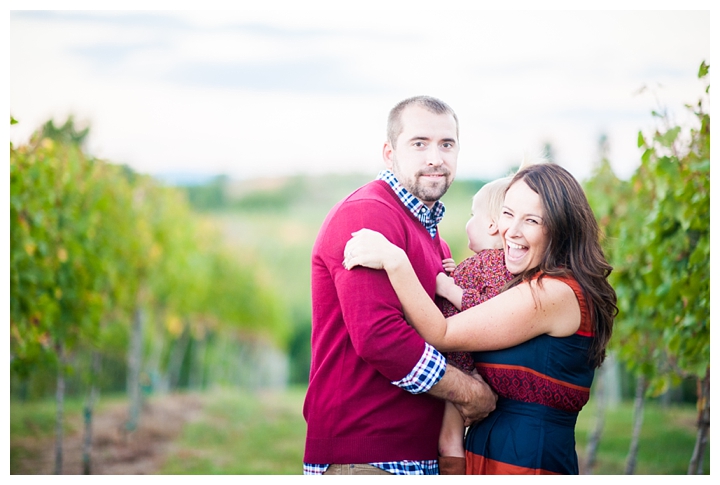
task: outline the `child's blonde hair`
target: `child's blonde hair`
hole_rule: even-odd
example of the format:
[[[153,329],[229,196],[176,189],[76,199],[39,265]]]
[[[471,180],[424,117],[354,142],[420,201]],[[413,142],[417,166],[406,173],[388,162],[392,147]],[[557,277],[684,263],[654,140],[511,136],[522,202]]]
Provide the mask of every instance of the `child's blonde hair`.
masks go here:
[[[499,218],[504,201],[505,193],[514,176],[514,172],[508,176],[497,179],[487,183],[480,188],[473,198],[473,205],[480,207],[484,207],[487,212],[493,221],[497,222]],[[525,153],[518,172],[528,166],[541,163],[549,163],[549,160],[540,155],[529,155]]]
[[[473,206],[482,207],[487,213],[493,221],[497,222],[502,208],[506,191],[512,178],[510,175],[487,183],[480,188],[473,198]]]

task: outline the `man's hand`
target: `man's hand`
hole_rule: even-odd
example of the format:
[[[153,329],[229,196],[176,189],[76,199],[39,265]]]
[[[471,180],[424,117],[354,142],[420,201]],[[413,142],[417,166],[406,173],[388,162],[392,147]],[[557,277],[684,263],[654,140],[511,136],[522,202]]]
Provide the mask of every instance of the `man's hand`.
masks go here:
[[[448,365],[445,374],[441,380],[427,392],[432,395],[452,402],[462,415],[466,426],[483,419],[496,408],[497,397],[495,393],[479,374],[475,373],[469,375],[452,365]]]
[[[463,417],[465,426],[468,426],[487,417],[495,408],[497,400],[497,395],[476,371],[470,376],[479,382],[480,386],[478,389],[479,394],[466,405],[455,403],[455,405]]]

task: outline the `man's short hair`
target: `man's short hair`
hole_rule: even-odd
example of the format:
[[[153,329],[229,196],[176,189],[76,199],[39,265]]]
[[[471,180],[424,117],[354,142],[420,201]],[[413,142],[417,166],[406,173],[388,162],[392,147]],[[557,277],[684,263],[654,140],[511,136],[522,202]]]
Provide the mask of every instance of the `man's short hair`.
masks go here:
[[[395,149],[397,139],[403,128],[401,120],[402,114],[406,107],[413,105],[420,106],[435,114],[451,114],[455,120],[456,126],[456,135],[459,140],[459,128],[457,116],[451,107],[439,99],[424,95],[422,96],[417,96],[406,99],[398,103],[389,113],[387,127],[387,140],[391,145]]]

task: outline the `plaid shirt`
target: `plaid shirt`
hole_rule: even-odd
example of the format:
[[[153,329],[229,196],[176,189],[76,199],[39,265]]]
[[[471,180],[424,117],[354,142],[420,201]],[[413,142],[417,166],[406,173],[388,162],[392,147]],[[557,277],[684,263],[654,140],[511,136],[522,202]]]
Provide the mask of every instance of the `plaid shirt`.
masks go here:
[[[446,358],[433,347],[426,343],[424,352],[420,359],[411,372],[401,380],[391,383],[411,393],[416,394],[426,392],[436,384],[444,375],[446,368]],[[441,220],[445,211],[445,206],[439,200],[430,210],[416,197],[400,184],[392,171],[384,170],[378,175],[377,179],[387,182],[403,203],[424,226],[433,238],[437,235],[437,225]],[[414,461],[404,460],[397,462],[378,462],[369,464],[396,475],[438,475],[438,460],[420,460]],[[331,464],[304,464],[302,472],[306,475],[322,475]]]
[[[389,170],[384,170],[379,173],[377,179],[385,181],[393,190],[402,202],[424,226],[433,238],[437,235],[437,226],[443,218],[445,211],[445,206],[441,201],[437,201],[430,210],[427,206],[400,184],[393,172]]]
[[[412,461],[390,462],[373,463],[369,464],[395,475],[439,475],[438,460],[425,460],[423,461]],[[303,471],[303,475],[323,475],[330,465],[316,465],[304,464]]]

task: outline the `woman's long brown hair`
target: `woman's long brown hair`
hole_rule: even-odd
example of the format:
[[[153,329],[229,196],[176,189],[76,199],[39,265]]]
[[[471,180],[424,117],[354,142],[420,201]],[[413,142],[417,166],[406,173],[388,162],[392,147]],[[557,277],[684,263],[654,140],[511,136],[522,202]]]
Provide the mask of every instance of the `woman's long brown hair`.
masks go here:
[[[509,186],[522,180],[539,195],[545,211],[543,221],[549,240],[549,244],[539,266],[518,275],[507,286],[511,287],[539,275],[538,283],[543,276],[572,276],[580,285],[588,302],[594,326],[594,337],[589,356],[593,365],[598,368],[605,359],[605,350],[611,336],[614,319],[618,311],[616,293],[607,280],[613,268],[608,264],[600,243],[600,229],[581,186],[568,171],[553,163],[541,163],[526,167],[515,175]]]

